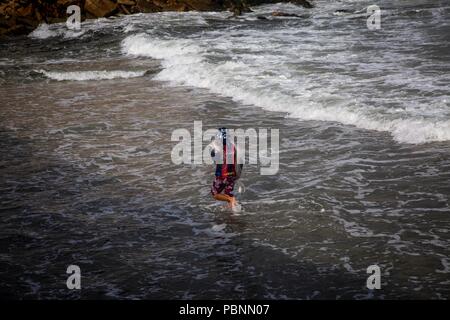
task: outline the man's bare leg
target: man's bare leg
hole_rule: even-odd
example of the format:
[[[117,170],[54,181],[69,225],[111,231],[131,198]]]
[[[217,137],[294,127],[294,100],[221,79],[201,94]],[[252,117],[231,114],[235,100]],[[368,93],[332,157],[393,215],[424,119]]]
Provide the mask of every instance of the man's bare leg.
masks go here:
[[[217,194],[213,196],[216,200],[223,201],[227,201],[230,206],[230,207],[234,207],[236,205],[236,201],[235,197],[224,194]]]

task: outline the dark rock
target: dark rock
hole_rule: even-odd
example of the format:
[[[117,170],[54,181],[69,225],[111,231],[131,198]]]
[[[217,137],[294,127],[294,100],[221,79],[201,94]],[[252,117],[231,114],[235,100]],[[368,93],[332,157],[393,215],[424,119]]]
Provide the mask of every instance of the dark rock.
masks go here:
[[[67,20],[67,18],[63,17],[65,18],[59,17],[51,17],[47,18],[47,23],[51,24],[54,23],[59,23],[66,22]]]
[[[127,6],[133,6],[137,3],[135,1],[131,0],[117,0],[117,4]]]
[[[67,7],[71,5],[79,5],[81,9],[82,20],[89,18],[107,17],[116,14],[130,14],[142,12],[179,11],[187,11],[191,10],[204,11],[213,11],[228,10],[233,13],[233,17],[241,15],[248,12],[253,12],[248,5],[257,5],[265,3],[284,2],[291,2],[302,6],[306,8],[311,8],[312,6],[309,1],[305,0],[33,0],[0,0],[0,35],[25,33],[43,22],[47,23],[62,22],[66,21],[68,16],[67,11]],[[297,16],[290,14],[272,14],[275,16]],[[261,20],[267,20],[267,17],[260,16],[256,17]]]
[[[296,14],[287,13],[278,11],[274,11],[276,12],[272,12],[272,16],[276,16],[289,17],[302,17]]]
[[[161,12],[162,11],[181,11],[181,12],[185,11],[192,10],[187,3],[175,0],[170,0],[162,1],[154,0],[152,1],[162,8]]]
[[[16,21],[16,25],[22,25],[26,28],[32,31],[33,30],[40,24],[34,19],[30,17],[17,17]]]
[[[233,14],[234,17],[242,15],[242,9],[239,7],[234,7],[230,8],[230,10]]]
[[[33,4],[29,4],[29,5],[25,7],[21,7],[16,10],[16,16],[19,17],[28,17],[32,15],[34,11]]]
[[[125,5],[121,4],[119,4],[119,6],[120,12],[128,15],[131,14],[129,10],[127,9]]]
[[[352,13],[352,11],[344,9],[340,9],[335,11],[334,10],[334,14],[347,14]]]
[[[218,1],[212,0],[185,0],[182,2],[185,2],[191,9],[199,11],[210,11],[219,10],[221,7]]]
[[[4,17],[0,17],[0,28],[4,28],[6,29],[10,28],[16,24],[15,19],[11,18],[7,19]]]
[[[16,25],[3,31],[3,34],[14,35],[22,35],[27,33],[30,32],[30,29],[23,25]]]
[[[110,0],[86,0],[85,4],[84,9],[91,14],[96,17],[106,17],[112,15],[117,10],[118,6],[117,4]]]
[[[161,11],[162,8],[158,6],[151,1],[143,0],[137,0],[136,5],[138,12],[148,13]]]
[[[313,6],[309,1],[305,0],[291,0],[290,2],[294,4],[303,6],[305,8],[313,8]]]
[[[236,2],[233,2],[227,6],[229,6],[229,9],[227,9],[233,13],[233,16],[239,16],[245,13],[253,12],[245,1],[241,1],[237,0]]]

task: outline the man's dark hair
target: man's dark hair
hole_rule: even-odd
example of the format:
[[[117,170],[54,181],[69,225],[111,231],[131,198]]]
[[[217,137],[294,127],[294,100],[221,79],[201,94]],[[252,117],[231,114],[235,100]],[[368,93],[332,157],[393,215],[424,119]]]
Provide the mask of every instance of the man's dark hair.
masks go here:
[[[222,136],[222,141],[224,145],[226,144],[227,132],[227,128],[223,127],[222,127],[218,129],[220,132]]]

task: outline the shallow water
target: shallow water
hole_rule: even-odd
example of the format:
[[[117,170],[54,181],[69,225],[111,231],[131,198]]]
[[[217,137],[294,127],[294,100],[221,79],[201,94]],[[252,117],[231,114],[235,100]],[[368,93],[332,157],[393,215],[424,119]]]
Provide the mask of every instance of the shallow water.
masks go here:
[[[288,5],[263,6],[241,19],[228,21],[226,13],[167,13],[131,16],[86,22],[79,35],[68,31],[61,25],[44,26],[28,37],[0,43],[1,104],[0,133],[1,154],[0,163],[0,261],[1,297],[18,298],[265,298],[269,299],[404,298],[449,298],[449,213],[450,143],[448,93],[448,45],[445,41],[449,10],[443,3],[389,9],[383,27],[377,34],[355,27],[366,23],[358,14],[339,16],[332,15],[337,8],[364,8],[365,2],[317,2],[318,10],[308,11]],[[207,165],[176,165],[171,162],[171,132],[179,127],[193,131],[193,121],[203,121],[204,129],[225,126],[236,128],[277,128],[280,132],[280,170],[275,176],[261,176],[258,165],[246,165],[242,181],[246,191],[240,196],[244,211],[234,215],[213,202],[209,193],[214,168]],[[82,267],[82,291],[71,291],[66,288],[66,267],[72,263]],[[373,291],[366,289],[366,267],[379,264],[382,274],[382,289]],[[279,9],[304,15],[303,19],[256,20],[256,15]]]

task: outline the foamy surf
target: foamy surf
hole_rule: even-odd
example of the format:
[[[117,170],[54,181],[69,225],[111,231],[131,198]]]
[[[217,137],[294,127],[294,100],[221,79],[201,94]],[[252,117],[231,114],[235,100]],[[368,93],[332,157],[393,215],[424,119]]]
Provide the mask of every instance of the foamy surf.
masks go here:
[[[450,120],[439,116],[431,117],[426,113],[428,107],[425,103],[417,104],[415,100],[409,103],[418,107],[413,111],[393,113],[382,105],[370,105],[359,97],[345,92],[339,92],[342,83],[351,80],[346,76],[339,76],[323,79],[325,75],[318,75],[319,79],[303,79],[300,72],[295,73],[284,66],[294,57],[288,50],[291,37],[297,30],[285,30],[283,34],[278,34],[274,31],[271,36],[261,35],[259,41],[254,39],[255,31],[247,37],[241,35],[241,43],[229,37],[232,32],[228,31],[227,36],[208,38],[207,34],[203,39],[162,39],[142,33],[127,37],[122,42],[122,50],[126,55],[150,57],[161,60],[163,69],[155,78],[177,84],[209,89],[213,93],[228,96],[241,103],[254,105],[272,111],[285,113],[290,117],[307,120],[332,121],[364,129],[390,132],[394,139],[399,142],[416,144],[429,142],[450,140]],[[271,52],[273,39],[287,42],[278,48],[287,52]],[[329,82],[329,87],[315,82],[319,80]],[[223,57],[223,50],[229,51],[230,57]],[[236,54],[235,49],[247,50]],[[400,102],[409,107],[408,101]],[[439,104],[445,105],[445,100]]]
[[[34,30],[28,35],[29,38],[42,40],[55,37],[61,36],[67,39],[77,38],[85,34],[86,30],[80,29],[82,30],[71,30],[67,28],[62,26],[62,23],[51,25],[45,24],[47,23],[42,23]]]
[[[49,25],[45,23],[42,23],[33,31],[28,35],[30,38],[39,39],[45,39],[56,36],[59,34],[56,31],[50,30]]]
[[[144,76],[147,71],[144,70],[140,71],[82,71],[62,72],[48,71],[42,70],[38,70],[38,72],[50,79],[60,81],[81,81],[104,80],[121,79],[141,77]]]

